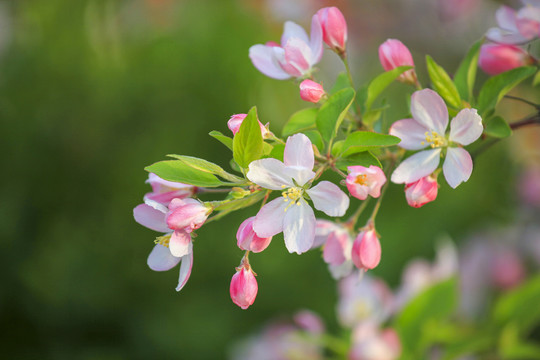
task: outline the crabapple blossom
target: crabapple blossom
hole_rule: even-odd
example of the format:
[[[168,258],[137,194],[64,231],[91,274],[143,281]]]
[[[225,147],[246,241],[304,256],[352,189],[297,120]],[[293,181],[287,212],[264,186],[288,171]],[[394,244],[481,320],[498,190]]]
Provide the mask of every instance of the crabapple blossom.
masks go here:
[[[386,182],[386,177],[381,168],[373,165],[371,165],[367,168],[359,165],[357,166],[350,166],[347,168],[349,173],[346,179],[346,185],[351,195],[361,200],[365,200],[369,195],[375,198],[380,197],[381,188]]]
[[[360,232],[353,243],[352,252],[352,260],[356,267],[361,270],[369,270],[375,268],[379,264],[381,256],[381,246],[377,235],[375,229],[371,228],[367,230]]]
[[[326,94],[321,84],[320,84],[306,78],[300,85],[300,96],[302,100],[314,103],[318,103],[322,97]]]
[[[507,6],[503,6],[498,9],[496,13],[496,19],[499,27],[489,29],[486,34],[487,39],[494,42],[502,44],[523,44],[532,40],[539,36],[540,32],[540,3],[526,0],[524,7],[517,11]]]
[[[360,323],[354,330],[352,337],[352,347],[348,358],[351,360],[394,360],[399,358],[401,354],[401,342],[396,331],[390,328],[382,330],[378,328],[375,324],[369,323]]]
[[[530,55],[524,50],[514,45],[500,44],[483,44],[481,47],[478,62],[478,64],[483,71],[490,75],[495,75],[515,68],[532,64],[534,61]]]
[[[313,201],[314,207],[330,216],[343,216],[349,205],[349,198],[338,186],[328,181],[322,181],[311,187],[315,174],[312,170],[314,166],[314,155],[311,142],[308,137],[300,133],[289,137],[285,145],[283,162],[273,158],[268,158],[254,161],[250,163],[247,178],[254,183],[266,189],[281,191],[282,196],[265,204],[257,214],[253,223],[253,228],[258,237],[271,237],[283,231],[286,246],[289,252],[301,254],[311,248],[314,241],[316,224],[315,216],[313,211],[304,198],[307,195]]]
[[[346,48],[347,34],[347,24],[343,15],[337,7],[326,7],[319,10],[316,15],[319,19],[322,29],[324,42],[331,48],[339,54],[343,54]]]
[[[316,223],[315,240],[312,248],[323,246],[323,260],[327,263],[331,274],[334,279],[339,279],[351,273],[353,266],[351,258],[352,244],[353,241],[347,228],[339,224],[334,223],[330,221],[317,219]]]
[[[265,75],[275,79],[282,80],[292,77],[303,77],[310,74],[313,66],[319,62],[322,56],[323,50],[322,39],[323,35],[321,25],[318,16],[312,16],[311,31],[310,38],[303,28],[291,21],[287,21],[284,26],[284,30],[281,40],[281,45],[273,42],[270,42],[265,45],[259,44],[252,46],[249,50],[249,56],[256,68]]]
[[[238,132],[243,121],[247,115],[248,114],[236,114],[232,115],[227,124],[229,129],[235,136],[237,132]],[[266,138],[269,134],[269,132],[267,128],[258,120],[257,120],[259,124],[263,138]]]
[[[230,295],[233,302],[244,310],[254,303],[257,294],[258,288],[257,282],[254,274],[249,265],[242,265],[232,277],[230,285]]]
[[[412,56],[408,48],[400,41],[396,39],[388,39],[379,46],[378,52],[380,61],[385,71],[389,71],[401,66],[415,66]],[[398,80],[407,83],[414,84],[418,81],[414,69],[409,69],[398,77]]]
[[[422,178],[414,182],[405,185],[405,194],[408,204],[413,207],[418,208],[436,199],[438,191],[438,186],[437,179],[431,175]]]
[[[476,109],[463,109],[451,121],[449,135],[445,134],[448,123],[448,110],[442,98],[434,91],[430,89],[415,91],[411,97],[411,111],[413,118],[400,120],[394,123],[390,130],[390,134],[399,137],[402,141],[397,145],[408,150],[420,150],[429,146],[431,149],[418,152],[404,160],[394,171],[391,177],[393,183],[412,183],[434,172],[438,167],[442,154],[447,153],[443,165],[443,171],[445,179],[452,188],[456,188],[459,184],[468,180],[472,172],[473,165],[471,155],[461,147],[472,143],[479,138],[483,131],[482,119],[477,113]]]
[[[186,198],[192,196],[197,190],[197,188],[193,186],[177,182],[173,182],[165,180],[153,173],[149,173],[148,180],[145,182],[150,184],[153,191],[144,195],[144,200],[153,200],[167,207],[173,198]]]
[[[253,222],[256,217],[251,217],[242,222],[239,228],[236,235],[238,247],[243,250],[248,250],[257,253],[262,251],[267,248],[271,241],[273,237],[261,238],[255,233],[253,229]]]

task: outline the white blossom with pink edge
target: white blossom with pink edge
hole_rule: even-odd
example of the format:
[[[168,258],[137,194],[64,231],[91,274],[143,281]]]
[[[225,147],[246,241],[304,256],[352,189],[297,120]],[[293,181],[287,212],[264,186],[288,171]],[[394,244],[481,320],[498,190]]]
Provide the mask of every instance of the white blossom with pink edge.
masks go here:
[[[289,252],[301,254],[312,247],[315,236],[316,221],[313,209],[309,206],[304,197],[308,195],[316,209],[321,211],[330,216],[339,217],[344,215],[349,205],[349,198],[338,186],[328,181],[321,181],[316,186],[310,187],[315,174],[312,170],[314,166],[314,155],[311,141],[303,134],[295,134],[288,138],[285,146],[283,162],[273,158],[269,158],[253,161],[249,166],[247,178],[254,183],[266,189],[282,191],[282,197],[273,200],[263,206],[256,216],[252,227],[258,236],[264,238],[273,236],[281,232],[284,233],[285,244]]]
[[[380,196],[381,188],[386,182],[387,180],[385,175],[381,168],[373,165],[368,168],[359,165],[357,166],[350,166],[347,168],[349,173],[346,179],[346,185],[351,195],[361,200],[365,200],[369,195],[376,199]]]
[[[395,183],[412,183],[434,172],[439,165],[441,155],[446,151],[446,156],[443,166],[443,171],[445,179],[452,188],[456,188],[459,184],[468,180],[472,172],[473,166],[472,159],[469,153],[461,147],[471,144],[479,138],[483,131],[482,119],[477,113],[477,109],[463,109],[451,121],[449,135],[445,134],[448,123],[448,110],[443,100],[435,91],[428,89],[417,91],[411,96],[411,111],[413,118],[396,121],[390,129],[390,134],[399,137],[402,141],[397,145],[408,150],[422,150],[430,145],[431,149],[418,152],[404,160],[394,171],[390,180]]]
[[[281,46],[276,43],[270,42],[265,45],[259,44],[252,46],[249,51],[249,56],[256,68],[265,75],[275,79],[282,80],[292,77],[302,77],[308,75],[312,71],[312,67],[320,61],[323,51],[322,29],[318,16],[312,16],[311,33],[310,38],[302,27],[291,21],[287,21],[284,26],[284,31],[281,40]]]
[[[185,184],[177,182],[173,182],[165,180],[153,173],[150,173],[146,182],[150,184],[153,191],[144,195],[144,200],[152,200],[162,204],[167,207],[173,198],[186,198],[192,196],[198,189],[192,185]]]
[[[186,284],[190,276],[193,263],[193,252],[191,238],[189,234],[184,232],[180,236],[174,237],[180,242],[179,247],[182,251],[172,251],[176,248],[171,246],[171,240],[174,234],[167,224],[167,219],[168,209],[160,203],[150,200],[146,200],[144,204],[141,204],[134,208],[134,218],[140,224],[150,229],[159,232],[166,234],[156,239],[156,243],[147,260],[148,267],[155,271],[166,271],[171,269],[181,262],[178,284],[175,291],[180,291]]]
[[[500,44],[524,44],[534,39],[540,35],[540,1],[524,0],[525,6],[517,11],[507,6],[503,6],[498,9],[496,13],[496,19],[499,27],[489,29],[486,34],[487,39]]]

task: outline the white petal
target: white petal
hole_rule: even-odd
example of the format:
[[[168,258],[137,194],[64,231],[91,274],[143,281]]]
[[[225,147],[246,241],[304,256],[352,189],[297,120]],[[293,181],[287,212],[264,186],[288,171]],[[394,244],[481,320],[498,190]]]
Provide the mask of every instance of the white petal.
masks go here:
[[[180,262],[181,258],[173,256],[168,248],[160,244],[156,244],[151,252],[148,257],[147,263],[150,268],[155,271],[166,271],[174,267]]]
[[[449,140],[464,145],[469,145],[480,137],[483,131],[482,118],[478,114],[476,109],[462,109],[451,122],[450,127],[451,128],[450,133]]]
[[[249,170],[246,177],[251,181],[264,188],[274,190],[281,190],[285,187],[290,187],[294,185],[286,167],[284,163],[274,158],[263,159],[254,161],[249,164]]]
[[[275,53],[272,46],[267,46],[260,44],[252,46],[249,50],[249,56],[253,63],[256,68],[265,75],[275,79],[282,80],[290,78],[290,75],[283,70],[279,65],[275,57]]]
[[[465,182],[469,179],[472,172],[473,166],[472,160],[470,154],[465,150],[461,148],[448,148],[447,154],[443,166],[443,171],[445,178],[450,186],[455,189],[461,182]]]
[[[273,236],[283,231],[283,221],[285,214],[285,210],[289,203],[285,201],[281,196],[264,205],[258,212],[253,223],[253,228],[258,237],[264,238]]]
[[[517,32],[513,32],[505,30],[498,28],[490,28],[486,33],[486,38],[493,42],[501,44],[524,44],[530,40],[526,38],[521,35],[521,34]]]
[[[306,191],[312,200],[315,208],[330,216],[343,216],[349,207],[349,198],[338,186],[328,181],[321,181],[315,186]]]
[[[328,237],[331,232],[336,231],[340,229],[336,224],[330,221],[326,220],[322,220],[318,219],[316,222],[315,239],[312,248],[320,247],[325,243]]]
[[[307,34],[305,30],[299,25],[291,21],[287,21],[284,25],[284,30],[281,39],[281,45],[284,46],[290,38],[297,38],[301,39],[304,43],[309,43],[309,39]]]
[[[310,40],[310,47],[312,51],[312,57],[311,66],[319,62],[322,56],[324,48],[323,47],[323,38],[322,27],[317,14],[315,14],[312,18]]]
[[[496,12],[495,16],[498,24],[500,28],[509,31],[514,32],[518,32],[516,20],[516,11],[508,6],[501,6]]]
[[[430,89],[423,89],[425,90],[416,91],[411,97],[411,112],[415,120],[431,131],[436,131],[439,135],[444,136],[445,131],[448,124],[448,111],[446,105],[441,97],[434,91]]]
[[[284,152],[284,165],[293,167],[296,166],[306,168],[312,171],[314,164],[314,155],[311,141],[309,139],[306,135],[301,133],[290,136],[287,140]]]
[[[191,248],[189,254],[186,255],[182,257],[182,261],[179,272],[179,279],[178,284],[175,291],[179,291],[184,287],[188,280],[191,274],[193,263],[193,252]]]
[[[171,236],[169,243],[169,248],[172,255],[178,257],[182,257],[187,254],[190,250],[191,246],[191,236],[186,231],[182,230],[176,230]]]
[[[163,212],[161,208],[157,208],[145,203],[146,204],[141,204],[134,208],[133,213],[135,220],[140,224],[152,230],[163,233],[169,232],[170,230],[167,225],[166,220],[166,212],[168,211]]]
[[[439,147],[435,149],[422,151],[415,154],[404,160],[394,171],[391,177],[391,181],[395,183],[404,183],[406,184],[414,182],[432,173],[437,167],[439,163],[441,150]]]
[[[400,147],[409,150],[418,150],[426,147],[426,133],[429,130],[414,119],[404,119],[395,122],[391,127],[389,133],[391,135],[399,137],[402,141],[397,145]]]
[[[292,205],[286,210],[284,219],[283,220],[283,228],[285,244],[290,253],[296,252],[298,254],[308,251],[311,248],[314,241],[315,233],[315,222],[316,220],[312,209],[302,198],[298,203],[298,205]]]

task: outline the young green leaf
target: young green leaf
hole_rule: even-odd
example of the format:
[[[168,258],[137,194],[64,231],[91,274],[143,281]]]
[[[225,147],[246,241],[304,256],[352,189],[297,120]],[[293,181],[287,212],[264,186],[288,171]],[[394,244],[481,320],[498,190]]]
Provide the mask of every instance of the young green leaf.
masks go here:
[[[283,161],[285,145],[281,144],[275,144],[273,148],[269,155],[269,157],[277,159],[281,161]]]
[[[233,149],[233,139],[229,137],[222,134],[221,132],[217,131],[212,131],[208,134],[219,141],[226,146],[232,151]]]
[[[508,124],[503,118],[499,116],[495,116],[487,121],[484,131],[487,135],[499,138],[504,138],[509,136],[512,134],[512,130]]]
[[[365,151],[360,153],[354,154],[350,156],[338,159],[336,162],[336,167],[341,170],[346,171],[348,166],[355,166],[360,165],[366,167],[373,165],[382,168],[380,161],[369,151]]]
[[[454,79],[454,83],[462,99],[466,99],[471,104],[473,100],[473,92],[478,64],[479,51],[483,40],[481,39],[472,45],[455,74]]]
[[[210,173],[221,177],[225,179],[236,183],[240,183],[246,181],[241,178],[227,172],[219,166],[213,163],[206,160],[194,157],[182,155],[170,154],[166,156],[175,158],[183,162],[194,169]]]
[[[285,125],[282,131],[282,136],[287,137],[295,133],[301,132],[312,129],[316,129],[316,124],[315,124],[318,111],[318,108],[308,108],[299,111],[293,114],[289,119]]]
[[[540,71],[537,71],[533,79],[533,85],[534,87],[538,86],[539,83],[540,85]]]
[[[462,105],[460,95],[455,85],[445,70],[440,66],[428,55],[426,55],[426,62],[429,75],[432,83],[435,89],[440,96],[445,100],[447,104],[457,109],[461,109]]]
[[[349,80],[349,78],[346,72],[341,72],[337,77],[333,87],[331,89],[329,93],[334,94],[339,91],[346,88],[352,87],[352,85]]]
[[[154,173],[163,179],[168,181],[179,182],[196,186],[205,187],[216,187],[227,184],[220,181],[217,177],[210,173],[196,169],[179,160],[167,160],[158,162],[146,167],[145,170],[149,172]]]
[[[408,70],[412,68],[412,66],[401,66],[392,70],[384,72],[373,79],[369,84],[367,88],[367,92],[364,110],[369,112],[373,103],[380,94],[394,81],[403,73]]]
[[[303,133],[309,138],[313,145],[315,145],[319,151],[323,151],[321,150],[324,149],[324,143],[320,133],[316,130],[310,130],[308,131],[304,131]]]
[[[347,113],[349,108],[354,100],[355,92],[352,88],[347,88],[337,92],[337,93],[333,95],[322,105],[317,114],[316,119],[316,126],[325,141],[328,142],[335,136],[340,125]]]
[[[379,147],[384,147],[396,145],[400,143],[401,139],[395,136],[377,133],[373,132],[361,131],[357,131],[348,135],[342,147],[341,152],[342,156],[347,156]]]
[[[253,205],[264,197],[266,192],[264,191],[259,191],[252,194],[242,198],[226,200],[219,202],[219,204],[214,207],[214,210],[219,211],[229,211],[238,210]]]
[[[245,119],[243,120],[238,132],[236,134],[233,139],[233,156],[238,165],[246,169],[251,162],[260,158],[263,152],[263,140],[258,120],[256,107],[253,107],[248,113]]]
[[[531,76],[536,72],[536,67],[528,66],[530,67],[524,67],[516,68],[492,77],[487,80],[482,87],[478,99],[477,108],[480,114],[484,119],[487,112],[494,109],[503,96],[522,81]]]

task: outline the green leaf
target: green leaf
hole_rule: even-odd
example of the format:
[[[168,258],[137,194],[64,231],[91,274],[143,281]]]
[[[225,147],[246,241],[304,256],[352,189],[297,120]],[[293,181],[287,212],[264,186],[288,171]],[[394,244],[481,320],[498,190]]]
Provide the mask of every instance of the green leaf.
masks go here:
[[[538,86],[539,83],[540,85],[540,71],[537,71],[533,79],[533,85],[534,87]]]
[[[196,169],[179,160],[168,160],[155,163],[145,168],[146,171],[153,173],[166,180],[175,182],[179,182],[196,186],[205,187],[217,187],[222,185],[226,185],[226,183],[221,182],[217,177],[210,173]]]
[[[208,134],[213,137],[229,148],[232,152],[233,148],[233,139],[229,137],[222,134],[221,132],[217,131],[212,131]]]
[[[260,158],[263,152],[263,140],[257,116],[257,111],[256,107],[250,108],[250,110],[233,139],[233,157],[240,167],[247,168],[251,162]]]
[[[319,110],[316,117],[316,125],[324,140],[328,143],[336,134],[338,129],[354,99],[355,95],[355,91],[351,88],[346,88],[329,97],[326,103],[323,104]]]
[[[451,278],[435,285],[427,289],[407,304],[396,320],[396,328],[401,338],[403,347],[408,350],[416,351],[420,350],[427,345],[430,336],[428,329],[435,323],[442,320],[453,312],[458,300],[457,287],[457,279]]]
[[[339,91],[346,88],[352,87],[352,85],[349,80],[349,78],[346,72],[341,72],[337,77],[333,87],[332,88],[329,93],[334,94]]]
[[[499,138],[504,138],[509,136],[512,134],[512,130],[508,124],[503,118],[499,116],[495,116],[488,121],[483,132],[488,135]]]
[[[347,156],[352,154],[369,150],[378,147],[384,147],[396,145],[400,143],[401,139],[395,136],[377,133],[373,132],[361,131],[357,131],[348,135],[342,147],[342,155]]]
[[[379,75],[370,82],[367,88],[367,92],[365,104],[365,111],[369,111],[373,103],[380,94],[395,80],[403,73],[408,70],[412,68],[412,66],[401,66],[391,70],[383,73]]]
[[[378,159],[369,151],[358,153],[347,157],[338,159],[336,162],[336,167],[341,170],[346,171],[348,166],[355,166],[360,165],[366,167],[373,165],[382,168],[382,166]]]
[[[277,159],[281,161],[283,161],[285,145],[281,144],[275,144],[273,148],[269,155],[269,157]]]
[[[303,132],[317,148],[320,152],[324,147],[324,143],[320,133],[318,131],[314,130],[309,130],[311,131],[307,131]]]
[[[513,323],[523,335],[531,329],[539,324],[540,320],[540,308],[539,304],[540,294],[540,277],[538,274],[516,289],[506,293],[499,298],[494,307],[493,318],[497,324],[502,325],[509,323]]]
[[[241,183],[246,181],[242,178],[238,177],[225,171],[224,169],[217,165],[213,163],[206,160],[194,157],[182,155],[170,154],[166,156],[175,158],[183,162],[194,169],[220,176],[225,179],[237,183]]]
[[[428,55],[426,55],[426,62],[430,78],[433,85],[438,94],[445,100],[447,104],[459,110],[462,106],[461,98],[455,84],[454,84],[449,76],[445,70],[440,66]]]
[[[473,92],[478,64],[479,51],[483,41],[483,38],[472,45],[455,74],[454,79],[454,83],[462,99],[466,99],[470,104],[473,100]]]
[[[282,136],[287,137],[295,133],[301,132],[312,129],[316,129],[316,124],[315,124],[318,111],[318,108],[308,108],[299,111],[293,114],[289,119],[285,125],[282,131]]]
[[[238,210],[243,208],[248,207],[256,203],[262,199],[265,195],[267,191],[258,191],[248,196],[238,199],[234,199],[222,201],[221,200],[220,204],[214,207],[214,210],[219,211],[231,211]]]
[[[529,66],[531,67],[524,67],[516,68],[492,77],[487,80],[482,87],[478,99],[477,108],[480,115],[484,118],[487,112],[494,109],[497,104],[503,97],[506,94],[514,87],[527,78],[533,75],[536,71],[536,67]]]

